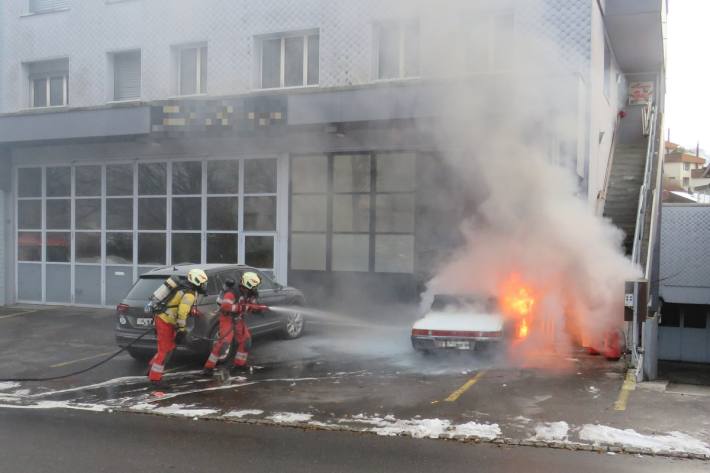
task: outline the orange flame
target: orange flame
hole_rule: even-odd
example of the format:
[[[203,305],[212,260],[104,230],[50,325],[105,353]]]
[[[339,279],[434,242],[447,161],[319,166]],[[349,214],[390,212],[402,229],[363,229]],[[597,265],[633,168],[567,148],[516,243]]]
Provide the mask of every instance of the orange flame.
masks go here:
[[[514,273],[504,286],[502,301],[504,310],[515,315],[523,317],[530,315],[535,304],[535,300],[530,289],[521,283],[518,275]]]
[[[518,337],[519,339],[523,339],[527,337],[528,333],[528,328],[527,319],[523,318],[520,324],[518,331]]]

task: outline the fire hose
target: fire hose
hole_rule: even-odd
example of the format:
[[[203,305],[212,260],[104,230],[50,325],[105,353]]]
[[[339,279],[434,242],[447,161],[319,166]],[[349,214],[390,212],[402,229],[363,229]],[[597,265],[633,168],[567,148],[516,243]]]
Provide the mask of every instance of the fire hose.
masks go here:
[[[85,373],[98,367],[108,362],[128,349],[137,342],[150,333],[154,331],[153,326],[142,333],[128,344],[109,356],[94,364],[86,368],[77,371],[62,375],[46,377],[28,378],[0,378],[0,382],[33,382],[50,381],[68,378],[74,376]]]
[[[79,375],[85,373],[105,364],[127,350],[140,340],[150,333],[155,331],[152,327],[143,332],[136,338],[126,345],[107,357],[92,365],[83,369],[61,375],[45,377],[28,378],[0,378],[0,382],[36,382],[60,380]],[[268,310],[268,306],[244,302],[240,302],[232,306],[243,314],[246,311],[261,311]],[[200,337],[193,338],[212,341],[212,338]],[[198,315],[193,307],[193,315]],[[218,338],[221,339],[225,338],[226,336]]]
[[[234,333],[234,325],[238,319],[243,319],[244,315],[247,311],[252,312],[262,312],[270,309],[267,305],[244,302],[236,302],[238,303],[232,304],[229,311],[233,319],[232,331],[222,336],[218,336],[214,338],[210,337],[203,337],[190,335],[190,338],[214,343],[215,342],[224,340]]]

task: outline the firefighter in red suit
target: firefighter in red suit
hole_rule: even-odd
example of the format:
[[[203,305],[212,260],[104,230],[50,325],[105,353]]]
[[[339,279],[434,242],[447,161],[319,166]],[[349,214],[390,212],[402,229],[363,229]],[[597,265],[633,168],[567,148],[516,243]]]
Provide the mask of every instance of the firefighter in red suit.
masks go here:
[[[238,289],[234,290],[234,281],[227,281],[219,301],[220,307],[219,327],[218,338],[214,341],[211,353],[205,364],[203,373],[207,376],[211,375],[218,361],[223,345],[231,343],[234,337],[237,345],[234,360],[234,367],[240,368],[247,366],[248,351],[251,346],[251,335],[244,318],[252,313],[265,311],[269,308],[257,303],[258,295],[257,287],[262,283],[259,277],[255,272],[246,272],[242,275]]]

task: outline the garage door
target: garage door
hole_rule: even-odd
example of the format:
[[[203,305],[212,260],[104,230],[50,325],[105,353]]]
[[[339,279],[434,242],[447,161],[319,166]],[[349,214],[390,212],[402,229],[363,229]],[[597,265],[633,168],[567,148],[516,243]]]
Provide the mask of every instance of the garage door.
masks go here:
[[[665,304],[662,309],[663,314],[659,328],[659,359],[667,360],[710,363],[710,324],[708,323],[709,307],[704,305],[682,304]]]
[[[254,266],[273,276],[282,283],[286,282],[286,245],[276,237],[286,233],[288,196],[286,190],[289,163],[286,158],[243,158],[184,159],[18,167],[15,172],[16,206],[16,300],[22,302],[71,304],[97,306],[117,304],[126,293],[137,276],[156,267],[180,263],[239,263]]]

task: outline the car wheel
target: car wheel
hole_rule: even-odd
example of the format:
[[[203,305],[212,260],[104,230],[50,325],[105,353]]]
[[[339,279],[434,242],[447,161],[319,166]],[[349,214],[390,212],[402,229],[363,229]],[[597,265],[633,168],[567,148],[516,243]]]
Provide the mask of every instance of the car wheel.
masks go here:
[[[149,361],[152,357],[154,353],[145,350],[132,348],[128,348],[127,351],[129,355],[137,361],[145,362]]]
[[[302,334],[304,329],[305,323],[304,317],[302,313],[298,310],[288,313],[285,318],[285,322],[284,326],[282,330],[282,337],[286,339],[294,339],[299,338]]]
[[[233,356],[234,352],[235,341],[233,340],[229,343],[223,343],[221,351],[218,361],[218,363],[223,363],[228,360]],[[215,340],[219,339],[219,325],[217,322],[210,332],[209,340],[208,345],[209,343],[208,355],[211,350]]]

